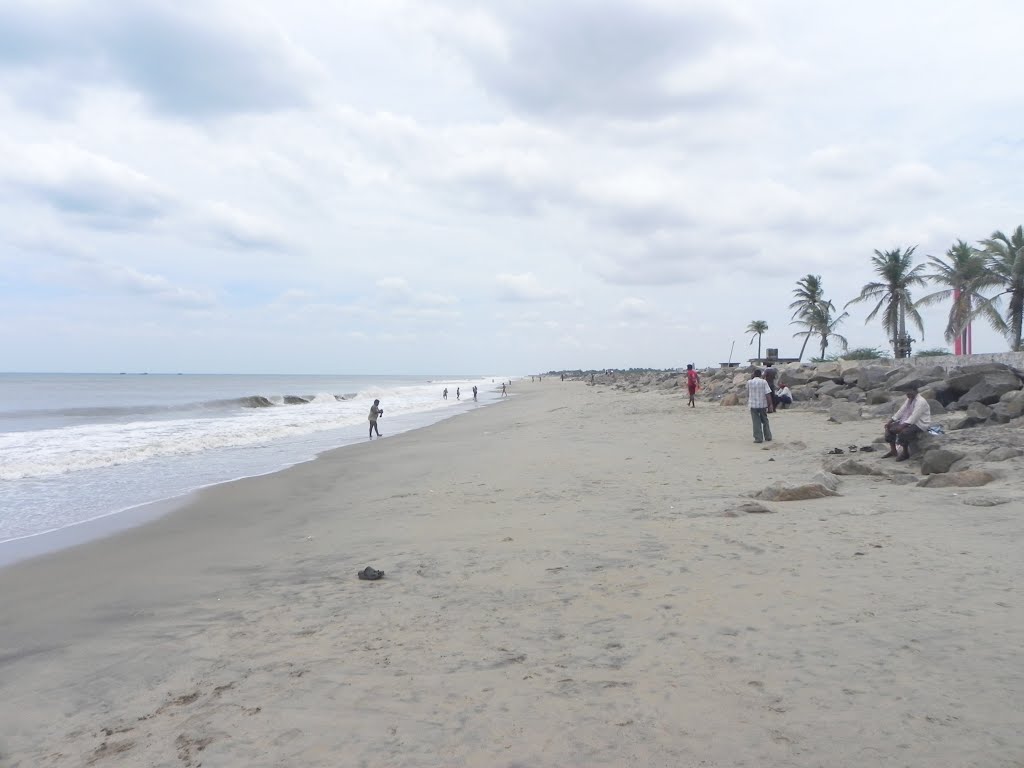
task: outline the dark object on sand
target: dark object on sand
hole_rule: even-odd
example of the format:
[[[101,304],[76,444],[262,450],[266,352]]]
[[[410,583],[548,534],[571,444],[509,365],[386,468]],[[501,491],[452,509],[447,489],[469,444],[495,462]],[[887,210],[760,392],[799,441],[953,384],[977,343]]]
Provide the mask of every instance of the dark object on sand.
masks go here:
[[[838,448],[834,448],[826,452],[830,455],[840,455],[845,453],[844,449]]]
[[[384,572],[368,566],[358,573],[358,578],[361,580],[379,580],[384,576]]]
[[[861,452],[874,452],[875,448],[871,445],[865,445],[867,446],[862,446],[860,449]]]

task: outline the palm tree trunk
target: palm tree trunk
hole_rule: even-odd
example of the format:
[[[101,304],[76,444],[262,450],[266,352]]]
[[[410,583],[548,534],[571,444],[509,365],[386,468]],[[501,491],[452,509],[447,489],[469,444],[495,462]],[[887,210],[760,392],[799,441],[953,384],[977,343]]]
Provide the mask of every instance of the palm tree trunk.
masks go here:
[[[805,352],[806,347],[809,340],[809,333],[804,339],[798,358],[798,362],[801,362],[803,355]]]
[[[1012,351],[1021,352],[1022,338],[1022,321],[1024,321],[1024,290],[1015,290],[1011,295],[1009,310],[1011,339],[1010,339]]]
[[[905,305],[901,299],[899,306],[899,315],[897,335],[894,345],[895,356],[898,358],[904,356],[900,353],[904,350],[903,341],[906,336],[905,313]]]

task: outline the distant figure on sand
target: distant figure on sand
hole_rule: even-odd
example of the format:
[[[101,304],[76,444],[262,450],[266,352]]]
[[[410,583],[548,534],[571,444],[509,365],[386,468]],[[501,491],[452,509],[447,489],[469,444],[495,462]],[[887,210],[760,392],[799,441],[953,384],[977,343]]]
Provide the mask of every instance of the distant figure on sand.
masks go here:
[[[781,382],[780,381],[781,386],[776,390],[775,395],[777,403],[784,409],[788,408],[793,402],[792,392],[788,386]]]
[[[755,369],[752,378],[747,383],[748,406],[751,414],[753,429],[753,438],[755,443],[760,443],[773,440],[768,419],[768,405],[772,392],[768,385],[764,380],[760,369]]]
[[[456,392],[457,400],[460,400],[461,398],[461,390],[458,386]]]
[[[448,389],[446,388],[444,388],[442,397],[443,397],[444,400],[447,400],[448,394]]]
[[[378,418],[383,415],[383,410],[379,406],[379,399],[375,399],[370,409],[368,418],[369,422],[369,437],[371,440],[375,431],[376,431],[378,437],[380,437],[379,429],[377,425]]]
[[[765,381],[768,385],[771,391],[771,395],[768,399],[768,413],[774,412],[776,403],[775,398],[777,370],[773,366],[771,361],[769,360],[764,370],[763,375]]]
[[[687,388],[689,396],[688,406],[695,407],[695,394],[698,390],[700,385],[700,381],[698,373],[694,368],[693,364],[687,364]]]
[[[478,389],[476,385],[475,384],[472,388],[472,392],[474,401],[477,401]]]
[[[931,425],[930,412],[930,406],[927,400],[920,396],[916,387],[908,387],[906,390],[907,400],[891,419],[885,422],[885,441],[889,444],[890,450],[880,458],[889,458],[896,457],[896,461],[904,461],[910,458],[911,453],[910,447],[917,437]],[[899,456],[896,446],[898,441],[904,452]]]
[[[501,390],[501,397],[505,397],[507,396],[506,387],[505,383],[503,382]]]

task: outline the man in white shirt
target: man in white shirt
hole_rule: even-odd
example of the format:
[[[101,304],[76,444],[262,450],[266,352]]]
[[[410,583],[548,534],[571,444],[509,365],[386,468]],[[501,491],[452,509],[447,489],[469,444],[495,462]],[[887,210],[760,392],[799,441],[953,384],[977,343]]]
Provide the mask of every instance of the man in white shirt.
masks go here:
[[[910,387],[906,389],[907,400],[891,419],[885,422],[885,439],[891,450],[881,458],[889,458],[896,457],[896,461],[904,461],[910,458],[910,445],[917,437],[931,425],[930,412],[930,407],[926,399],[920,396],[916,387]],[[902,455],[897,452],[897,441],[903,449]]]
[[[777,401],[784,409],[793,403],[793,399],[791,390],[787,385],[783,384],[775,391],[775,397]]]
[[[748,406],[752,417],[754,443],[760,443],[773,440],[768,418],[769,398],[773,392],[768,384],[762,377],[762,372],[759,368],[753,371],[753,378],[746,384],[748,399]]]

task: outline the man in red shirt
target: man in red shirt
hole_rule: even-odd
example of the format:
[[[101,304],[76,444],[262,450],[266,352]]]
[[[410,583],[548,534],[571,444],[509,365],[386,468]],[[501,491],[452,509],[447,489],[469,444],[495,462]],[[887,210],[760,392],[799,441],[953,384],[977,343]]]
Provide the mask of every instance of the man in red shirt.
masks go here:
[[[687,379],[687,388],[689,395],[688,405],[691,407],[695,407],[695,392],[699,389],[700,381],[698,373],[694,368],[693,364],[688,364],[686,377]]]

